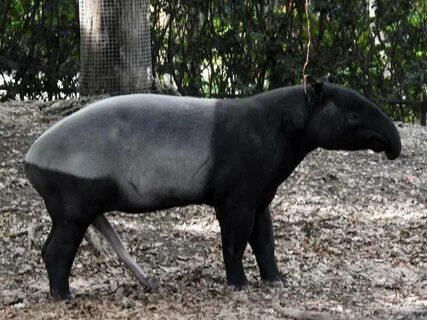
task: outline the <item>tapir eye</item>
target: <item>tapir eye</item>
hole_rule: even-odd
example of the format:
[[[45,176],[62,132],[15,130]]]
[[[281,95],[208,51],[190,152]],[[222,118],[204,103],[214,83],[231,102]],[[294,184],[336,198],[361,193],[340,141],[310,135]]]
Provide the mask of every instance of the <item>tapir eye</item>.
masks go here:
[[[348,122],[351,127],[354,127],[359,125],[360,123],[360,119],[359,114],[352,112],[351,111],[348,115]]]

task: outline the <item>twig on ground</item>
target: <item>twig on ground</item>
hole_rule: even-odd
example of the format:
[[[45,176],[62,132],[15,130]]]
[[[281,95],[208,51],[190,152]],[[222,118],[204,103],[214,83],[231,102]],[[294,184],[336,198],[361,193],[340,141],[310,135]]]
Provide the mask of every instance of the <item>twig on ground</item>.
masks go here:
[[[339,315],[327,312],[323,312],[311,311],[301,310],[294,308],[286,308],[280,312],[282,316],[297,320],[342,320],[345,318]]]
[[[37,224],[32,224],[30,225],[26,228],[25,229],[9,233],[2,236],[1,238],[12,238],[21,236],[26,234],[27,236],[27,249],[30,250],[35,238],[34,236],[35,232],[43,226],[43,225],[44,224],[41,223]]]

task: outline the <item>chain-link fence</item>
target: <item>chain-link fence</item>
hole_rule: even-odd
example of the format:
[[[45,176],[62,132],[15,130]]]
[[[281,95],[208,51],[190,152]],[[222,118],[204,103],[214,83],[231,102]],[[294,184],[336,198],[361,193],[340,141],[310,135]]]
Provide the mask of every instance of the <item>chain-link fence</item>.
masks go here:
[[[120,94],[150,91],[152,83],[152,70],[149,19],[149,0],[79,0],[80,10],[81,56],[80,91],[81,95],[88,95],[108,93],[113,94]]]

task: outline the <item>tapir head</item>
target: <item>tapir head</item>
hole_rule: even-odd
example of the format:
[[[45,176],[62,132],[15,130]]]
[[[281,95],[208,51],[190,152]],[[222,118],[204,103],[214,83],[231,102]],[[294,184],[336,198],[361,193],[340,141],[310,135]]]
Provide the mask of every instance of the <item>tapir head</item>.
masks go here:
[[[309,79],[306,85],[306,96],[311,107],[311,116],[307,124],[307,133],[309,138],[316,146],[331,150],[357,150],[370,149],[376,152],[380,152],[384,151],[389,159],[395,159],[401,154],[401,141],[397,129],[391,120],[377,106],[361,95],[352,90],[330,84],[317,83]]]

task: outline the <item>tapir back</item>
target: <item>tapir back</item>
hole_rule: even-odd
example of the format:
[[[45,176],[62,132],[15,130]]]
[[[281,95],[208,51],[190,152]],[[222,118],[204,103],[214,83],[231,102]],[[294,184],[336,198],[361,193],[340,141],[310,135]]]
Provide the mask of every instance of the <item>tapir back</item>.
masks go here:
[[[194,98],[164,96],[145,94],[137,94],[111,98],[97,102],[62,120],[48,130],[37,139],[25,157],[26,163],[50,172],[57,172],[84,179],[98,179],[107,178],[114,181],[130,206],[144,210],[148,210],[159,205],[162,201],[162,206],[170,202],[173,207],[175,198],[185,202],[197,201],[203,194],[211,164],[211,138],[213,129],[215,100],[206,100]]]

